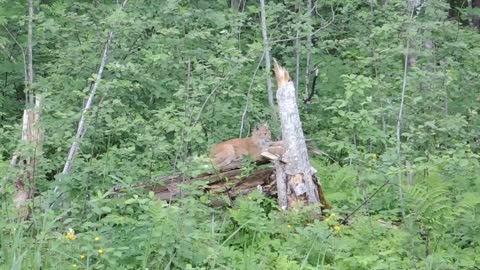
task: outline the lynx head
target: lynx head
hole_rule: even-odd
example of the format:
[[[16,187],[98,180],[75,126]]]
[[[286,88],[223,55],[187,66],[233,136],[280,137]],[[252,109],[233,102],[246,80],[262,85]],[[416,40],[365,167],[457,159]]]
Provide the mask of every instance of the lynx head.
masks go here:
[[[256,139],[257,140],[262,144],[266,143],[271,141],[271,132],[269,128],[267,123],[262,123],[264,124],[258,125],[252,130],[252,138]]]

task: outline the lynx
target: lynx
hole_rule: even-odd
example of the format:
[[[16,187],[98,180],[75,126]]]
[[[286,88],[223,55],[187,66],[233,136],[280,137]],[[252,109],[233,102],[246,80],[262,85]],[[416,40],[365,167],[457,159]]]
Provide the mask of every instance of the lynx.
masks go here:
[[[212,162],[217,169],[222,170],[229,168],[232,163],[238,163],[244,157],[248,156],[255,161],[259,161],[263,159],[261,153],[267,150],[271,143],[271,133],[269,127],[265,124],[258,126],[252,130],[252,136],[247,138],[239,138],[226,141],[216,145],[211,148],[211,158]]]

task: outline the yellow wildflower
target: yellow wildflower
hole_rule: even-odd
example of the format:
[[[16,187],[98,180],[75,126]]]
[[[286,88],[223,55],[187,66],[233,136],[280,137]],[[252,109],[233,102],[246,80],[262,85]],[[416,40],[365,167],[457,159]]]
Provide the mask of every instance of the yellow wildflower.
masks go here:
[[[86,256],[83,254],[81,254],[80,257],[81,260],[85,259]]]
[[[377,154],[376,153],[372,153],[371,156],[374,160],[375,159],[377,158]]]
[[[97,237],[96,236],[94,240],[98,242],[99,241],[102,239],[98,236]]]
[[[286,226],[289,228],[293,227],[289,224]]]
[[[337,225],[335,227],[334,225],[334,230],[337,232],[341,230],[341,227]]]
[[[72,241],[75,240],[76,240],[77,236],[76,238],[75,231],[71,228],[69,228],[67,233],[66,234],[66,238]]]
[[[336,215],[337,214],[332,212],[330,215],[330,217],[335,217]]]
[[[104,250],[102,249],[98,249],[98,254],[100,255],[104,254]]]
[[[72,266],[73,268],[77,268],[78,267],[77,264],[73,264]]]

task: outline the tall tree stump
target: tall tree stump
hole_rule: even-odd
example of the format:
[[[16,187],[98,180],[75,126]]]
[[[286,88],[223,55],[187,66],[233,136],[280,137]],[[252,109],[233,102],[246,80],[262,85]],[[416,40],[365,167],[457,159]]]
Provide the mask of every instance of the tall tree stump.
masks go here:
[[[328,204],[324,199],[323,194],[319,194],[319,185],[315,181],[315,175],[316,171],[310,164],[305,140],[300,119],[296,97],[295,88],[287,70],[282,67],[274,60],[274,68],[278,89],[276,95],[279,108],[279,114],[281,123],[283,147],[285,151],[280,161],[275,161],[277,191],[278,193],[278,202],[282,209],[287,209],[297,205],[314,204],[320,201],[328,208]]]

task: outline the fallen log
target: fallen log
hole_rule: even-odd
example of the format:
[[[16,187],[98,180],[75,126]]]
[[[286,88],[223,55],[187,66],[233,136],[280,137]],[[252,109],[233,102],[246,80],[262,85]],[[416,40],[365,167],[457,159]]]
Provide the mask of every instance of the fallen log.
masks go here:
[[[230,199],[234,199],[239,195],[248,193],[256,189],[260,189],[268,195],[272,195],[277,194],[272,176],[274,172],[273,168],[268,167],[256,171],[246,176],[242,174],[242,169],[237,169],[215,174],[205,174],[189,179],[180,174],[158,178],[154,180],[150,183],[139,186],[136,188],[142,188],[149,191],[153,191],[157,199],[166,200],[175,200],[184,195],[179,185],[191,183],[198,181],[205,181],[207,184],[203,191],[207,192],[227,195]]]
[[[267,166],[253,172],[248,175],[242,175],[242,169],[237,169],[215,174],[205,174],[189,179],[180,174],[162,177],[153,180],[147,184],[141,184],[134,187],[136,188],[154,192],[155,198],[162,200],[174,201],[184,196],[181,189],[181,184],[186,184],[193,183],[197,181],[204,181],[207,183],[203,191],[209,193],[226,195],[231,200],[235,200],[238,196],[247,194],[255,190],[259,190],[269,197],[277,197],[276,179],[274,167]],[[331,207],[325,198],[321,187],[316,180],[320,197],[320,201],[324,209],[330,209]],[[115,187],[113,193],[118,195],[123,192],[119,189]]]

